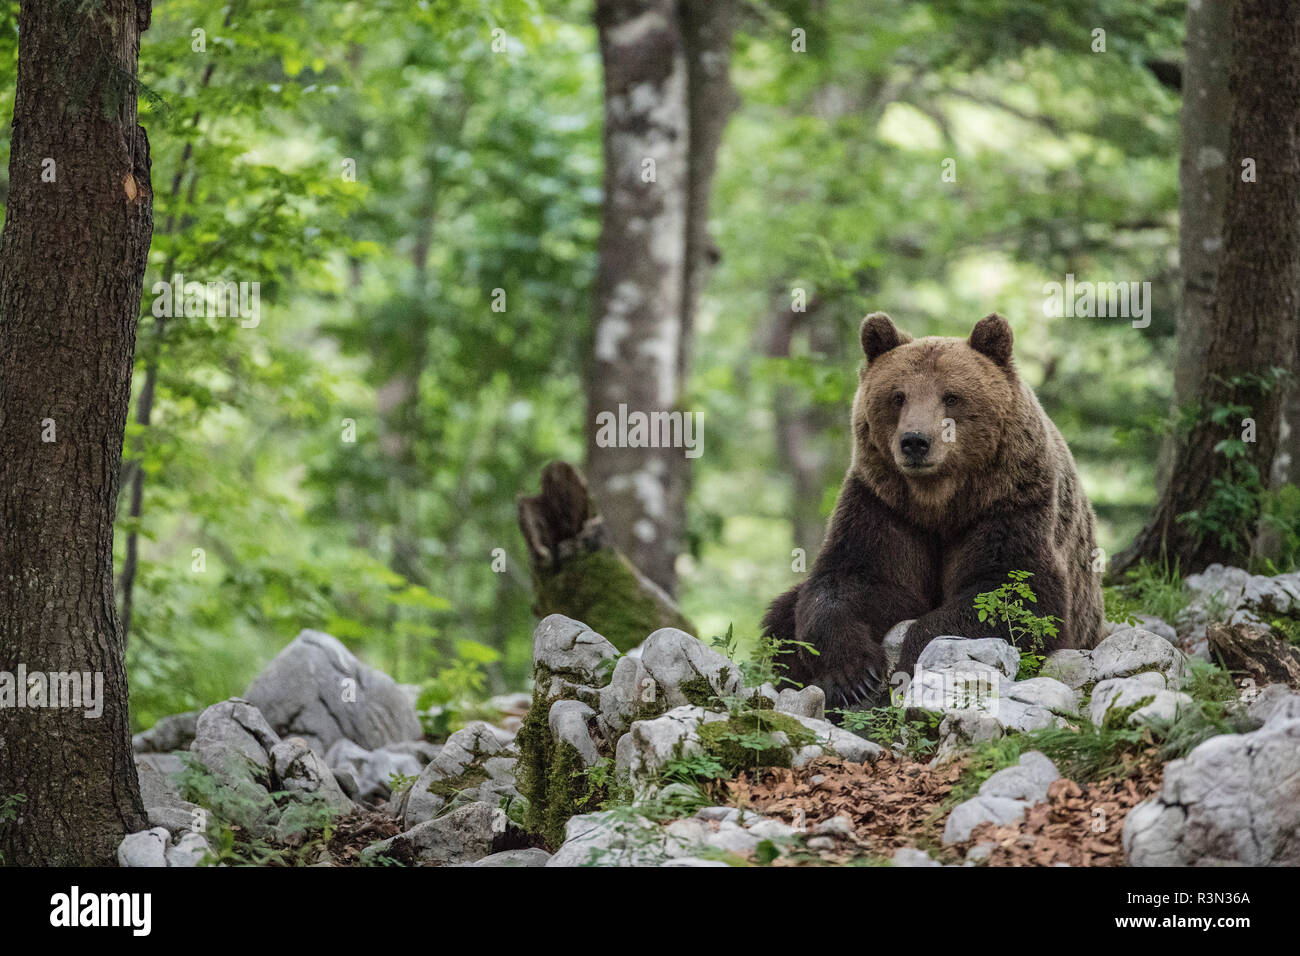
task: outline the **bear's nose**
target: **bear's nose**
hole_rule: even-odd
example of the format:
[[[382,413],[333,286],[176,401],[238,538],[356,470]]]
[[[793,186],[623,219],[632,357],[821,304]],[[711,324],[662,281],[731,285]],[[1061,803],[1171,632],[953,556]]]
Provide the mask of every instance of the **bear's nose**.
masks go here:
[[[908,432],[903,435],[900,441],[900,447],[905,456],[914,460],[919,460],[924,458],[930,447],[930,442],[923,434],[916,432]]]

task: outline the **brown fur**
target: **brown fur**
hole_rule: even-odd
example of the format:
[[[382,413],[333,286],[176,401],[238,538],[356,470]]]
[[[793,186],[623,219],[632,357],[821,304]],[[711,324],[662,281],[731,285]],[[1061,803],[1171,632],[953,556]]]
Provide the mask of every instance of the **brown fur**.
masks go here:
[[[888,316],[878,312],[864,319],[860,335],[866,357],[853,407],[854,453],[821,552],[808,579],[775,600],[763,621],[766,635],[808,643],[820,653],[799,650],[787,658],[791,679],[822,686],[832,707],[879,700],[887,677],[881,640],[894,623],[915,618],[905,637],[898,670],[910,673],[923,647],[936,636],[1007,636],[991,623],[979,623],[974,608],[974,595],[997,588],[1012,570],[1031,571],[1036,614],[1060,617],[1059,633],[1048,649],[1095,646],[1103,619],[1099,574],[1093,571],[1094,518],[1066,443],[1014,368],[1011,327],[995,313],[977,323],[969,339],[929,337],[916,340],[896,330]],[[909,457],[902,443],[905,435],[930,443],[921,461]],[[944,419],[952,422],[945,442]]]

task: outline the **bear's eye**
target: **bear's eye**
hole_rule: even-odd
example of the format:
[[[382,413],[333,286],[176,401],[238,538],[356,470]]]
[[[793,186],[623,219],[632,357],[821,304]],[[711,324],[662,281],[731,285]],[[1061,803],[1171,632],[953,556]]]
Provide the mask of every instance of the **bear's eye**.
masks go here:
[[[947,407],[954,407],[960,400],[959,396],[949,393],[944,395],[943,404]]]
[[[892,397],[892,400],[895,407],[901,408],[905,403],[905,395],[901,392],[895,392]]]

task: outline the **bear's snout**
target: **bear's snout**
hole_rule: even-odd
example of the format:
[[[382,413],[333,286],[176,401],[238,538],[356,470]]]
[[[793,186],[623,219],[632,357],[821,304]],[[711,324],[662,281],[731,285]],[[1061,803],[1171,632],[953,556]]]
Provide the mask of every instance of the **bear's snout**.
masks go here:
[[[908,465],[918,465],[924,463],[930,449],[931,441],[921,432],[911,431],[903,434],[900,440],[900,449]]]

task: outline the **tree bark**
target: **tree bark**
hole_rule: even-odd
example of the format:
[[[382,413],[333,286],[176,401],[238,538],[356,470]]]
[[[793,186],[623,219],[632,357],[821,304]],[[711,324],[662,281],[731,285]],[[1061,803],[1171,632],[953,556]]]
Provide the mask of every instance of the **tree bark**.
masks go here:
[[[18,68],[6,223],[0,239],[0,670],[103,675],[103,715],[88,718],[82,708],[17,707],[0,711],[0,796],[23,795],[18,820],[0,826],[0,851],[8,864],[111,864],[122,836],[146,826],[129,736],[127,691],[120,626],[113,597],[113,527],[143,276],[153,227],[148,140],[136,121],[136,76],[140,34],[150,23],[150,4],[141,0],[105,0],[95,5],[25,3],[20,11]],[[55,160],[55,182],[42,181],[45,159]]]
[[[1292,375],[1284,402],[1283,419],[1279,443],[1279,451],[1274,463],[1271,487],[1276,488],[1284,484],[1297,484],[1300,477],[1300,348],[1298,348],[1291,367]]]
[[[693,352],[695,320],[699,297],[710,269],[721,257],[709,232],[709,208],[719,149],[727,122],[739,104],[739,97],[730,82],[730,62],[736,10],[734,0],[680,0],[679,11],[688,78],[687,97],[689,135],[686,258],[678,368],[682,381],[688,380]]]
[[[1286,382],[1280,414],[1278,442],[1267,484],[1270,491],[1276,491],[1284,485],[1296,485],[1300,474],[1300,335],[1298,335],[1296,348],[1290,366],[1290,379]],[[1258,527],[1252,553],[1258,562],[1270,561],[1283,566],[1289,558],[1286,528],[1262,520]],[[1279,516],[1285,521],[1290,522],[1285,516]],[[1300,314],[1295,321],[1300,322]]]
[[[593,493],[606,515],[618,546],[645,574],[671,595],[676,587],[675,561],[683,546],[689,463],[682,448],[611,447],[600,444],[596,417],[603,412],[679,412],[690,364],[695,309],[707,266],[717,258],[706,228],[709,200],[719,139],[736,99],[728,80],[734,0],[598,0],[595,12],[604,69],[605,109],[605,194],[594,305],[593,354],[588,380],[587,465]]]
[[[1228,162],[1231,104],[1228,85],[1232,46],[1231,4],[1224,3],[1188,4],[1186,18],[1186,60],[1183,72],[1183,103],[1181,113],[1179,248],[1182,295],[1176,323],[1173,406],[1175,410],[1196,401],[1204,361],[1206,337],[1214,308],[1216,283],[1223,247],[1224,204],[1233,174]],[[1180,437],[1170,434],[1163,443],[1157,478],[1157,488],[1166,486]]]
[[[695,342],[695,330],[699,299],[709,273],[722,257],[709,230],[709,213],[719,150],[729,117],[739,106],[739,97],[730,81],[730,67],[737,8],[736,0],[679,0],[678,9],[685,52],[688,79],[687,94],[689,137],[686,253],[678,360],[678,377],[684,388],[689,385]],[[692,484],[689,460],[683,456],[670,459],[673,483],[680,510],[675,516],[676,536],[680,542],[686,534],[686,508]],[[676,570],[659,582],[672,594],[676,593]]]
[[[1176,455],[1169,481],[1157,503],[1153,517],[1129,550],[1115,560],[1118,571],[1141,559],[1177,561],[1182,573],[1196,571],[1213,562],[1242,563],[1249,558],[1253,526],[1227,540],[1179,517],[1210,510],[1221,482],[1238,483],[1240,478],[1227,472],[1229,461],[1216,447],[1220,441],[1241,437],[1243,426],[1238,415],[1218,425],[1208,417],[1216,407],[1244,405],[1255,424],[1255,442],[1246,445],[1246,460],[1266,482],[1277,450],[1282,388],[1261,386],[1257,378],[1275,366],[1287,367],[1295,350],[1297,302],[1300,297],[1300,0],[1269,4],[1260,0],[1239,0],[1233,9],[1232,108],[1228,161],[1232,174],[1225,210],[1223,255],[1195,395],[1202,412]],[[1242,162],[1250,158],[1255,164],[1257,182],[1243,182]]]

